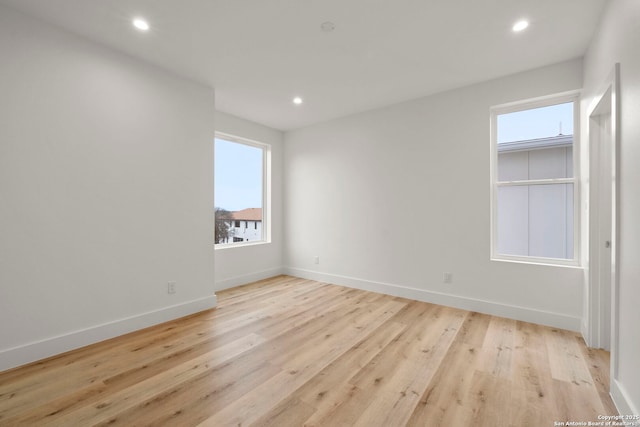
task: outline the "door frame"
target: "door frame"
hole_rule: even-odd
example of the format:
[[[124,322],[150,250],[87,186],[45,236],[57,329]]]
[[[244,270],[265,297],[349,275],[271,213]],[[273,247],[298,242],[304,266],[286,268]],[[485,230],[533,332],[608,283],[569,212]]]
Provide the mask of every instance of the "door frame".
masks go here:
[[[619,187],[618,182],[620,131],[620,114],[619,63],[616,63],[600,90],[591,103],[587,111],[587,124],[589,131],[589,175],[590,179],[589,192],[589,266],[587,294],[587,337],[588,345],[592,347],[601,347],[606,346],[606,335],[610,336],[611,366],[612,378],[616,378],[617,373],[618,335],[618,309],[619,305],[618,276],[617,270],[619,254]],[[605,249],[605,243],[598,232],[600,225],[600,217],[599,212],[601,208],[599,197],[600,171],[597,153],[597,147],[601,140],[598,132],[592,132],[592,120],[603,114],[602,108],[606,105],[610,105],[610,114],[611,186],[611,240],[609,249]],[[603,313],[604,309],[600,298],[602,290],[600,285],[601,269],[598,262],[600,252],[606,250],[611,252],[610,302],[610,321],[611,329],[608,334],[604,330]]]

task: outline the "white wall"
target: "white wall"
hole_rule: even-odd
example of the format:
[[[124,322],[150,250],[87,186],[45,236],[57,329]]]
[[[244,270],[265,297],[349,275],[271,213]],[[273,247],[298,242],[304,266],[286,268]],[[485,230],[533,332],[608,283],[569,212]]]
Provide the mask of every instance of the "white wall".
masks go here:
[[[189,82],[131,58],[49,26],[0,5],[0,285],[0,370],[159,322],[214,306],[212,146],[214,134],[214,90]],[[167,281],[177,281],[177,294],[167,295]]]
[[[283,133],[256,123],[245,120],[232,115],[216,111],[216,131],[269,144],[271,145],[271,242],[249,245],[226,247],[220,247],[215,250],[216,267],[215,276],[216,290],[228,288],[282,273],[283,259],[283,232],[282,205],[283,195],[282,191],[283,181],[282,173],[283,167]]]
[[[490,261],[489,132],[491,106],[581,88],[582,80],[582,61],[576,60],[336,120],[287,133],[285,137],[285,258],[288,272],[300,276],[369,289],[578,330],[582,311],[582,270],[574,268],[520,264]],[[453,284],[443,284],[443,272],[453,272]],[[320,256],[320,264],[314,264],[314,256]]]
[[[640,310],[638,304],[640,300],[640,190],[640,120],[640,32],[640,6],[637,0],[612,0],[608,5],[599,29],[585,57],[584,70],[584,106],[588,106],[607,78],[616,62],[620,62],[621,111],[619,184],[620,188],[619,220],[619,299],[620,303],[618,315],[619,323],[618,373],[612,381],[611,388],[614,399],[621,412],[640,414]],[[582,122],[587,120],[585,109]]]

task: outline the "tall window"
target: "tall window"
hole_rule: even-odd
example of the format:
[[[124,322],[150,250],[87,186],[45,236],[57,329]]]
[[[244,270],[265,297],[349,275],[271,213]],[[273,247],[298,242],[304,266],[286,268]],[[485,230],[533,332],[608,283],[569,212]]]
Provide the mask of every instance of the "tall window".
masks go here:
[[[577,127],[577,94],[492,108],[492,258],[563,264],[575,264],[577,260],[577,211],[576,207],[577,193],[575,174],[577,138],[574,131]]]
[[[268,210],[270,146],[264,144],[229,135],[217,133],[215,140],[215,161],[214,165],[215,175],[214,199],[215,203],[215,227],[214,234],[217,247],[230,246],[247,243],[268,241]],[[250,229],[247,224],[251,221],[256,225]]]

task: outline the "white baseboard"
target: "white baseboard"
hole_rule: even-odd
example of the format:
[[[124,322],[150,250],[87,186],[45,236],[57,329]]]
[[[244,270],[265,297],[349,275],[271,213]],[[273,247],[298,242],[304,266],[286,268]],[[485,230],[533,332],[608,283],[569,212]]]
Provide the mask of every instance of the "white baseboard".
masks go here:
[[[449,294],[385,283],[372,281],[350,277],[319,272],[291,267],[284,267],[285,274],[318,281],[401,297],[488,314],[496,316],[509,318],[578,332],[581,328],[581,319],[563,314],[550,312],[517,306],[470,298]]]
[[[629,397],[624,388],[617,380],[612,378],[610,386],[610,394],[615,405],[620,415],[640,415],[640,408],[635,405],[634,404]]]
[[[216,291],[225,289],[250,283],[261,280],[284,274],[285,269],[281,267],[274,268],[260,271],[216,281],[215,283],[215,287]]]
[[[88,345],[158,324],[216,307],[218,298],[214,295],[148,312],[60,335],[0,351],[0,372],[9,369],[56,355]]]

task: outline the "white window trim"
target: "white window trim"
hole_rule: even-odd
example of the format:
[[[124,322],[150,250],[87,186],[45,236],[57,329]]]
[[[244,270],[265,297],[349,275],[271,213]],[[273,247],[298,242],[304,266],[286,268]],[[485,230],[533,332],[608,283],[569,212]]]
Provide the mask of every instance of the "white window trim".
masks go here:
[[[580,202],[580,102],[580,91],[571,91],[522,101],[498,105],[490,108],[490,195],[491,199],[490,208],[491,225],[490,260],[495,261],[505,261],[532,264],[575,267],[580,267],[581,257],[580,236],[581,230],[580,221],[581,217]],[[565,259],[499,254],[497,250],[497,186],[521,185],[525,183],[535,185],[573,183],[574,223],[573,237],[574,243],[573,259]],[[548,179],[520,181],[498,182],[497,175],[498,171],[497,116],[503,114],[564,103],[574,102],[573,147],[573,178]]]
[[[269,144],[238,136],[221,132],[215,132],[215,138],[259,148],[263,150],[262,167],[263,174],[262,181],[263,185],[262,198],[262,240],[245,242],[234,242],[214,244],[214,249],[219,250],[250,246],[262,245],[271,243],[271,145]]]

